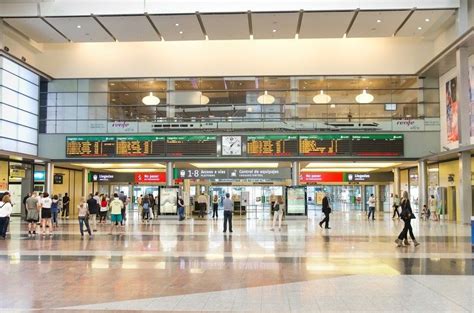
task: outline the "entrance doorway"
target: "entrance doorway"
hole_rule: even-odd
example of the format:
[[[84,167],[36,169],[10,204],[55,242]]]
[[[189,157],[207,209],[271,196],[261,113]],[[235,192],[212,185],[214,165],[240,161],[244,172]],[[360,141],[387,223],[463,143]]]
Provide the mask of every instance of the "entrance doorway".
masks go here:
[[[308,186],[307,189],[308,211],[313,211],[313,213],[321,210],[321,201],[324,195],[328,197],[331,207],[335,211],[341,211],[345,212],[352,211],[361,211],[363,208],[361,201],[361,194],[362,190],[361,186],[347,185],[319,185],[315,186]]]

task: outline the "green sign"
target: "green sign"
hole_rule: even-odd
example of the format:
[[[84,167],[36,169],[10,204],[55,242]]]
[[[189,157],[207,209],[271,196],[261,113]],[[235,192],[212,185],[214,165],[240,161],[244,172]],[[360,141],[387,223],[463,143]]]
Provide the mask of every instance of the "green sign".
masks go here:
[[[167,138],[163,136],[122,136],[124,137],[120,136],[115,138],[117,139],[115,140],[124,141],[163,141]]]
[[[363,134],[361,135],[352,135],[352,139],[355,140],[360,140],[358,139],[365,140],[397,140],[402,139],[404,138],[402,134],[366,134],[368,135]]]
[[[268,140],[297,140],[298,136],[296,135],[262,135],[258,136],[247,136],[247,141],[254,141],[259,140],[257,141]]]
[[[319,134],[317,135],[301,135],[298,137],[302,140],[307,140],[305,139],[314,140],[339,140],[350,139],[350,135],[329,134]]]
[[[215,141],[217,140],[217,136],[170,136],[165,138],[169,141]]]

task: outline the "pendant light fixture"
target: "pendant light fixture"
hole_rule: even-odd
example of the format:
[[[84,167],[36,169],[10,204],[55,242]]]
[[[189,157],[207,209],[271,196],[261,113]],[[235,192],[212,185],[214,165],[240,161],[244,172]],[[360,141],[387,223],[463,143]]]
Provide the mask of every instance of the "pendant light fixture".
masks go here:
[[[374,100],[374,96],[369,93],[368,94],[366,89],[364,89],[361,94],[357,95],[355,98],[355,99],[358,103],[365,104],[370,103]]]
[[[210,101],[209,97],[206,96],[201,93],[200,100],[200,104],[205,105],[207,105]]]
[[[274,96],[271,95],[265,90],[264,94],[260,96],[257,98],[257,102],[260,104],[273,104],[275,100]]]
[[[158,105],[160,103],[160,99],[156,96],[153,95],[153,92],[150,92],[149,95],[146,96],[142,98],[142,103],[146,105],[152,106],[154,105]]]
[[[313,102],[317,104],[326,104],[330,102],[331,101],[331,97],[328,95],[326,93],[325,95],[323,90],[321,90],[320,93],[313,97]]]

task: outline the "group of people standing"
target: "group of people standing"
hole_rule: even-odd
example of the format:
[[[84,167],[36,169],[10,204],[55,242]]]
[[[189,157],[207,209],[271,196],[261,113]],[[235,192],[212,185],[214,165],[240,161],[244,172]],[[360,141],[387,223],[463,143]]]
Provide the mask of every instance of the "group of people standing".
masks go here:
[[[145,196],[141,195],[138,197],[137,202],[139,210],[139,212],[141,212],[142,221],[144,222],[155,219],[160,213],[159,200],[159,196],[154,197],[153,194],[146,194]]]

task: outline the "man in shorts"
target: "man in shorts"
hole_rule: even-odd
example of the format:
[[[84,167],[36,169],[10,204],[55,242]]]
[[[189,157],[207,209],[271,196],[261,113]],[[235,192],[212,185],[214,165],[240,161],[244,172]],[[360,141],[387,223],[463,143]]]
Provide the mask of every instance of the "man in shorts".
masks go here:
[[[36,192],[34,192],[31,196],[27,198],[25,202],[25,206],[27,211],[28,233],[28,237],[32,237],[36,236],[36,225],[39,221],[39,208],[38,197]]]
[[[114,199],[109,203],[111,218],[111,227],[110,234],[114,233],[113,232],[114,226],[117,230],[119,223],[123,222],[122,221],[122,209],[124,208],[124,204],[119,198],[118,194],[116,192],[114,195]]]

